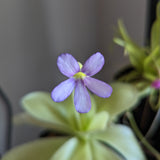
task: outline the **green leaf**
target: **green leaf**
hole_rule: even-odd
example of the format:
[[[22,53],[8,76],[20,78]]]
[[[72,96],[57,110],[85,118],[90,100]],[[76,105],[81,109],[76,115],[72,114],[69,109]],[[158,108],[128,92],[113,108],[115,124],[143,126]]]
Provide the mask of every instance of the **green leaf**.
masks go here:
[[[92,160],[121,160],[120,157],[117,156],[113,151],[108,148],[104,147],[104,145],[103,145],[96,140],[92,140],[94,141],[91,141],[91,147],[93,158]]]
[[[98,130],[104,130],[106,128],[108,120],[109,120],[109,116],[107,112],[103,111],[101,112],[100,112],[96,114],[95,115],[92,120],[90,124],[88,129],[89,131]]]
[[[115,125],[111,124],[105,131],[100,131],[96,133],[94,133],[91,137],[93,136],[93,138],[98,140],[103,141],[109,144],[116,149],[128,160],[145,160],[145,157],[134,135],[132,131],[127,127],[123,125]]]
[[[82,114],[77,112],[75,108],[74,111],[70,118],[70,120],[73,124],[74,128],[74,130],[79,131],[85,131],[87,130],[89,125],[96,113],[96,104],[93,96],[91,95],[93,94],[90,94],[91,102],[91,106],[92,106],[90,111],[88,113],[84,113]]]
[[[158,89],[159,90],[154,89],[153,88],[149,97],[149,102],[151,106],[152,109],[154,110],[158,110],[160,107],[160,90]]]
[[[21,102],[23,107],[29,114],[35,118],[40,120],[41,121],[47,122],[54,125],[52,126],[54,127],[59,125],[60,127],[65,129],[65,127],[67,131],[69,128],[67,124],[68,123],[69,123],[66,115],[69,114],[66,108],[68,107],[68,110],[72,110],[70,109],[70,105],[64,107],[63,104],[59,103],[55,103],[50,97],[50,93],[44,92],[32,92],[23,97]],[[73,105],[72,107],[74,107]]]
[[[155,21],[152,26],[151,33],[151,50],[153,51],[156,47],[160,45],[160,3],[158,3],[157,8],[157,17]]]
[[[160,19],[160,2],[158,2],[156,10],[156,13],[157,19]]]
[[[73,155],[71,159],[68,160],[83,160],[81,159],[86,160],[93,160],[92,156],[93,158],[90,145],[88,141],[79,141],[79,143],[77,147],[76,146],[76,150],[75,150]]]
[[[27,112],[29,114],[35,119],[39,120],[40,122],[39,124],[45,125],[46,123],[46,127],[53,125],[52,129],[57,129],[62,131],[69,132],[80,130],[86,130],[87,127],[95,113],[96,109],[94,100],[91,94],[91,99],[92,107],[89,113],[83,114],[78,113],[75,108],[73,101],[73,94],[70,96],[64,101],[60,103],[56,103],[51,99],[50,94],[51,93],[43,92],[32,92],[23,97],[21,102],[23,107]]]
[[[3,156],[2,160],[49,160],[50,158],[53,154],[68,138],[59,138],[55,137],[57,138],[47,138],[41,139],[21,145],[17,147],[16,147],[8,152]]]
[[[42,121],[34,117],[29,114],[24,112],[25,113],[20,113],[14,116],[13,121],[14,125],[20,125],[29,124],[45,128],[45,129],[49,129],[55,131],[60,131],[66,133],[71,132],[67,129],[69,128],[66,128],[63,126],[56,124],[52,125],[54,124],[46,121]]]
[[[117,37],[113,39],[114,42],[119,45],[123,47],[125,47],[125,41],[120,38],[117,38]]]
[[[71,158],[73,155],[76,149],[76,146],[77,148],[79,142],[77,138],[72,138],[70,139],[59,148],[53,155],[50,160],[71,160]]]
[[[108,98],[101,98],[97,96],[95,96],[95,99],[98,111],[107,111],[111,117],[111,118],[115,118],[113,117],[117,116],[125,111],[129,110],[130,109],[134,106],[136,105],[139,100],[139,93],[136,88],[132,85],[126,83],[114,82],[116,83],[112,83],[111,85],[113,89],[113,91],[112,95]]]
[[[118,80],[128,82],[133,82],[140,78],[141,76],[141,74],[135,70],[133,70],[121,76]]]
[[[73,138],[68,141],[58,150],[57,151],[50,160],[58,160],[56,159],[65,160],[101,160],[107,160],[105,159],[112,160],[123,160],[109,148],[104,147],[101,143],[97,142],[97,140],[91,139],[90,138],[84,141],[83,141],[79,139]]]
[[[121,41],[120,38],[115,38],[114,41],[118,44],[119,44],[125,48],[125,50],[129,55],[130,61],[133,66],[140,72],[144,71],[143,70],[143,61],[146,56],[145,51],[145,49],[140,47],[134,42],[133,41],[129,36],[126,30],[124,25],[120,19],[118,22],[119,32],[120,30],[120,35],[122,39]]]
[[[160,66],[160,46],[157,46],[151,53],[146,59],[145,57],[144,64],[144,76],[147,78],[149,78],[149,80],[153,81],[158,75],[159,70]]]

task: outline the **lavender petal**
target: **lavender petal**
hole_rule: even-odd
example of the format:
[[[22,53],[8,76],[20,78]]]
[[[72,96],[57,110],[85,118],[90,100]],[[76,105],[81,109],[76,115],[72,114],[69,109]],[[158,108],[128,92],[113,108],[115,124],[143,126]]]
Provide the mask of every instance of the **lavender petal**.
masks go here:
[[[84,85],[83,81],[81,80],[77,80],[75,88],[74,101],[75,107],[77,111],[77,112],[82,113],[86,113],[90,111],[91,107],[91,102],[89,94],[85,86]]]
[[[85,77],[87,78],[84,78],[84,82],[88,89],[98,96],[100,97],[107,98],[111,96],[112,91],[112,87],[106,83],[102,81],[98,80],[94,78],[89,77]]]
[[[57,63],[58,67],[62,74],[63,74],[68,77],[70,77],[74,75],[75,74],[80,71],[80,68],[78,63],[75,58],[71,55],[67,53],[63,54],[61,54],[58,58]]]
[[[89,58],[85,63],[82,68],[82,72],[83,72],[89,76],[95,75],[97,73],[101,70],[105,62],[103,55],[99,52],[98,52],[94,54],[90,57]]]
[[[51,93],[51,95],[52,99],[56,102],[60,102],[66,99],[72,92],[75,86],[75,80],[73,78],[69,78],[71,79],[68,79],[62,82],[57,86],[55,87]]]

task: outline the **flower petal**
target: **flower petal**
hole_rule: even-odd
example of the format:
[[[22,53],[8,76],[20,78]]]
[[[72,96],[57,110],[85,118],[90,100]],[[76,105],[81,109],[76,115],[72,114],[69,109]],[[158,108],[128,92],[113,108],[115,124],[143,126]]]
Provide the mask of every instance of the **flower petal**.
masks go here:
[[[156,89],[160,89],[160,79],[158,79],[154,81],[153,82],[151,85],[152,87]]]
[[[95,94],[98,96],[105,98],[110,97],[112,92],[112,87],[106,83],[101,81],[94,78],[89,77],[85,77],[87,78],[84,78],[84,82],[85,84],[88,88],[90,90]]]
[[[70,77],[72,76],[81,70],[80,69],[80,68],[78,63],[75,58],[71,55],[67,53],[63,54],[61,54],[58,58],[57,63],[58,67],[62,74],[67,75],[65,76]]]
[[[90,111],[89,110],[91,109],[91,102],[89,94],[85,86],[84,85],[84,84],[82,80],[77,80],[75,89],[74,100],[75,107],[77,111],[78,112],[82,113],[86,113]]]
[[[58,86],[54,88],[51,94],[52,99],[56,102],[60,102],[66,99],[72,92],[74,88],[75,84],[75,80],[73,78],[69,78],[71,79],[68,79],[60,83]]]
[[[101,70],[105,62],[103,55],[99,52],[98,52],[94,54],[85,62],[85,63],[82,68],[82,72],[83,72],[89,76],[95,75],[97,73]]]

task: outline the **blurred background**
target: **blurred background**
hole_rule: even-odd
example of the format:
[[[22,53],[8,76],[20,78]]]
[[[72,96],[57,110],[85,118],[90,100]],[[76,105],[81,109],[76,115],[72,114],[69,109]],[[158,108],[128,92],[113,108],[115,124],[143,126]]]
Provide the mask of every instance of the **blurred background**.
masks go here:
[[[0,85],[7,95],[11,103],[13,112],[14,115],[22,111],[21,107],[19,103],[21,97],[30,92],[39,90],[50,91],[65,78],[59,71],[56,63],[58,55],[67,52],[72,54],[79,62],[84,63],[86,59],[94,53],[99,51],[104,55],[106,62],[101,72],[95,76],[98,78],[109,83],[111,82],[114,74],[122,67],[128,63],[128,58],[123,56],[123,49],[113,44],[113,37],[115,34],[117,25],[117,21],[120,17],[125,24],[128,31],[135,41],[142,45],[144,44],[144,41],[146,29],[146,22],[147,16],[146,12],[147,8],[147,0],[111,0],[36,0],[0,0]],[[19,126],[20,127],[14,126],[12,133],[12,146],[17,145],[33,139],[37,138],[38,134],[41,129],[29,125]]]

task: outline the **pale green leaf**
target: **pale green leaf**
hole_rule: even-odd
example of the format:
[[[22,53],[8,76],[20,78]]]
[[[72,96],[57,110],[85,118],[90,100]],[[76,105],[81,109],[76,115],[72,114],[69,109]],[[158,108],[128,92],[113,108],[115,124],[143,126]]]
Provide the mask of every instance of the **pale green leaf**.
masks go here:
[[[160,19],[160,2],[158,2],[156,10],[156,13],[157,19]]]
[[[23,145],[16,147],[8,152],[3,156],[2,160],[49,160],[50,158],[53,154],[68,138],[43,138],[45,139],[41,139],[31,142],[27,143]]]
[[[75,151],[77,146],[78,146],[79,140],[76,138],[72,138],[70,139],[59,148],[53,155],[50,160],[71,160],[71,158],[73,155]]]
[[[157,7],[157,11],[156,14],[157,12],[157,17],[155,21],[152,26],[151,33],[151,50],[153,51],[156,47],[160,45],[160,3],[158,3]]]
[[[125,41],[119,38],[115,38],[113,39],[115,43],[123,47],[125,46]]]
[[[144,64],[144,76],[146,76],[146,78],[150,78],[150,80],[154,80],[158,74],[160,66],[160,62],[159,64],[160,58],[160,46],[157,46],[150,54],[146,59],[145,57]]]
[[[91,95],[91,97],[92,107],[89,113],[81,114],[76,111],[73,101],[73,94],[70,96],[64,101],[60,103],[57,103],[52,100],[50,96],[50,93],[44,92],[33,92],[28,94],[22,98],[22,105],[25,110],[32,116],[42,122],[46,122],[45,123],[48,127],[48,124],[53,124],[53,127],[51,127],[56,129],[58,127],[66,131],[79,130],[85,130],[95,113],[95,111],[96,109],[94,100]]]
[[[69,133],[72,131],[68,130],[68,126],[67,128],[62,125],[55,124],[45,121],[40,120],[34,117],[29,114],[24,112],[25,113],[22,113],[15,115],[13,119],[13,123],[16,125],[20,125],[29,124],[45,128],[45,129],[49,129],[55,131],[59,131],[67,133]]]
[[[119,156],[118,158],[118,154],[117,156],[113,151],[108,148],[104,147],[104,145],[103,145],[96,140],[94,140],[91,142],[91,146],[93,158],[92,160],[121,160]]]
[[[158,20],[154,22],[152,26],[151,35],[151,49],[154,50],[159,44],[160,46],[160,20]]]
[[[141,76],[141,74],[135,70],[133,70],[129,72],[121,76],[120,75],[120,79],[119,77],[118,80],[128,82],[133,82],[140,78]]]
[[[74,150],[74,153],[70,160],[93,160],[92,156],[93,158],[90,145],[88,141],[79,141],[78,147],[77,145],[75,152]]]
[[[86,131],[88,127],[90,122],[91,122],[93,118],[96,113],[96,104],[93,96],[91,95],[93,94],[90,94],[91,102],[91,109],[88,113],[84,113],[82,114],[77,112],[75,108],[74,111],[72,114],[72,116],[71,114],[69,118],[70,120],[70,125],[71,123],[73,127],[74,125],[74,130],[79,131]]]
[[[108,120],[109,120],[109,116],[107,112],[106,111],[102,111],[102,112],[97,113],[93,118],[90,124],[88,129],[89,131],[98,130],[102,130],[106,128]]]
[[[130,109],[136,105],[139,100],[139,93],[136,88],[132,85],[126,83],[114,82],[116,83],[112,83],[111,85],[113,89],[112,95],[108,98],[101,98],[97,96],[95,96],[95,100],[97,104],[97,107],[98,111],[103,111],[101,110],[107,111],[112,118],[113,118],[118,115]]]
[[[125,50],[129,55],[130,60],[132,65],[140,72],[144,71],[143,70],[143,61],[146,56],[145,51],[145,49],[139,46],[134,42],[133,41],[129,36],[122,21],[120,20],[119,19],[118,23],[120,34],[122,39],[120,42],[120,38],[118,39],[115,39],[115,42],[119,44],[124,46]],[[116,41],[118,40],[118,42]]]
[[[44,92],[32,92],[23,97],[21,103],[24,109],[32,116],[40,120],[41,121],[47,122],[52,124],[59,125],[65,128],[69,128],[67,127],[67,123],[69,123],[67,118],[67,114],[68,112],[66,108],[68,107],[69,110],[70,106],[70,105],[64,107],[63,104],[59,103],[55,103],[52,99],[51,100],[50,93]],[[73,105],[72,107],[74,107]]]
[[[158,110],[160,107],[160,90],[158,89],[159,90],[154,89],[153,88],[149,97],[149,101],[150,105],[153,110]]]
[[[116,149],[128,160],[145,160],[145,157],[131,129],[126,126],[122,125],[116,125],[112,124],[104,131],[100,131],[92,135],[95,139],[103,141],[109,144]]]

